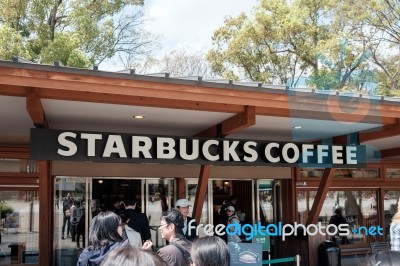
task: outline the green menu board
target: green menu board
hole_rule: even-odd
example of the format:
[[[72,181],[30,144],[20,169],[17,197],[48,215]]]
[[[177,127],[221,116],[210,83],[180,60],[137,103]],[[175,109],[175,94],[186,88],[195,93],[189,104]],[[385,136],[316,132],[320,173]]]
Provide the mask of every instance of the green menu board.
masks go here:
[[[270,251],[270,237],[267,233],[265,236],[259,235],[253,236],[252,243],[257,244],[261,244],[262,246],[262,250],[265,251]]]

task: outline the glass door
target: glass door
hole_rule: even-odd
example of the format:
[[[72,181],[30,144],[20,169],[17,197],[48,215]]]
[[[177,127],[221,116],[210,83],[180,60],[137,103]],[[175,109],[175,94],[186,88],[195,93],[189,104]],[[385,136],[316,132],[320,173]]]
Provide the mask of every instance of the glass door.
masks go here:
[[[161,218],[162,213],[166,211],[171,209],[171,203],[175,200],[174,195],[174,179],[146,179],[145,190],[145,212],[149,220],[151,231],[151,238],[154,245],[157,248],[165,245],[165,241],[162,240],[161,235],[158,229],[160,224]]]
[[[61,177],[57,176],[55,180],[55,197],[54,238],[55,260],[55,265],[71,266],[76,264],[79,256],[81,252],[87,245],[88,226],[91,219],[91,212],[89,211],[87,206],[91,206],[89,199],[91,198],[90,183],[90,178],[86,177]]]

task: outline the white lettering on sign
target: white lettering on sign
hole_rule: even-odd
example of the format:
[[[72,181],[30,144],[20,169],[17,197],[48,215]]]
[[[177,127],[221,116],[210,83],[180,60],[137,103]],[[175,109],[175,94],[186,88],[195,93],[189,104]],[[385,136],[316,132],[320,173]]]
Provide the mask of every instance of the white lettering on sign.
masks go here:
[[[65,133],[61,133],[58,138],[58,141],[61,146],[63,146],[69,150],[63,150],[59,148],[57,151],[58,154],[62,156],[72,156],[76,154],[77,150],[77,145],[73,142],[69,140],[67,140],[67,137],[74,138],[76,138],[76,134],[72,132],[63,132]]]
[[[253,163],[257,165],[268,164],[332,164],[336,165],[345,164],[358,164],[357,156],[360,155],[357,145],[348,146],[303,144],[260,141],[233,140],[223,139],[186,138],[182,137],[178,138],[154,136],[138,136],[125,134],[60,132],[57,136],[57,155],[65,157],[81,156],[90,157],[121,159],[149,159],[178,160],[203,162],[228,162]]]

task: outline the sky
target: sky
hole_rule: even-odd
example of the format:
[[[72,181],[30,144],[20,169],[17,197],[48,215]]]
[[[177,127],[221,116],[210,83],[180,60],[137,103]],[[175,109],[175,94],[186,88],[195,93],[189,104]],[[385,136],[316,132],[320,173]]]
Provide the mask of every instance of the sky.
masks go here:
[[[152,33],[160,36],[160,49],[155,52],[154,56],[161,57],[173,50],[185,49],[189,51],[206,51],[212,47],[212,42],[211,38],[215,30],[223,25],[225,16],[230,16],[237,17],[242,11],[247,14],[251,14],[253,7],[257,4],[257,0],[145,0],[145,5],[146,13],[149,19],[145,26],[146,30]],[[121,70],[123,66],[110,62],[100,64],[100,69],[105,70]]]

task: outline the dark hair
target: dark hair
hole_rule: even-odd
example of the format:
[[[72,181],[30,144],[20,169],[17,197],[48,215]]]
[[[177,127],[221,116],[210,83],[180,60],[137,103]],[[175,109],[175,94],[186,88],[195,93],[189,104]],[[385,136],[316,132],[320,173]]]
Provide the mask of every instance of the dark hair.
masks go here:
[[[137,204],[137,200],[132,198],[128,198],[125,200],[125,204],[128,206],[132,206],[136,204]]]
[[[121,220],[119,216],[112,212],[108,211],[104,212],[100,212],[97,216],[94,217],[89,234],[89,242],[94,250],[100,249],[101,247],[106,246],[111,242],[120,242],[123,240],[122,236],[118,232],[118,228],[121,224]]]
[[[175,226],[175,234],[178,235],[183,235],[183,231],[182,230],[184,227],[184,221],[183,217],[180,212],[179,212],[176,210],[172,210],[168,211],[165,211],[160,218],[165,220],[167,224],[174,224]]]
[[[121,219],[122,223],[125,224],[126,224],[130,217],[129,216],[128,212],[125,210],[123,211],[118,214]]]
[[[339,207],[335,209],[335,213],[339,215],[342,215],[343,213],[343,208]]]
[[[191,258],[193,262],[196,266],[230,266],[230,253],[228,247],[224,241],[220,238],[216,236],[207,236],[205,237],[199,238],[194,241],[191,250]]]
[[[129,244],[123,245],[111,251],[103,261],[101,265],[106,266],[165,266],[167,265],[157,254],[152,251],[137,248]]]
[[[112,204],[114,204],[120,202],[121,202],[121,198],[117,196],[116,196],[112,198]]]

